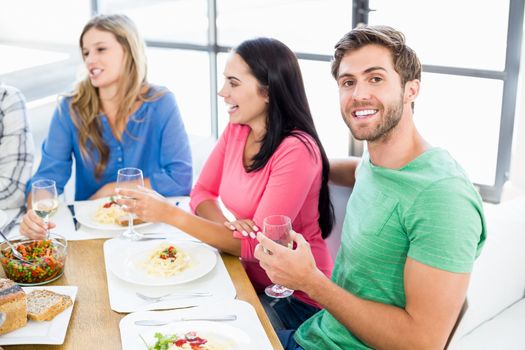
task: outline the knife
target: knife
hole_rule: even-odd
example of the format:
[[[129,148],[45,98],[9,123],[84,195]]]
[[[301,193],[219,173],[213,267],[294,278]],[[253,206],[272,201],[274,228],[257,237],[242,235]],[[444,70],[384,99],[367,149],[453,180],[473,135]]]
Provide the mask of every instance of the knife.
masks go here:
[[[233,321],[237,319],[237,315],[226,315],[222,316],[200,317],[181,317],[172,319],[164,320],[138,320],[134,322],[135,325],[144,326],[160,326],[171,323],[175,322],[190,321]]]
[[[74,225],[75,229],[77,232],[80,227],[80,223],[77,221],[75,212],[74,205],[72,204],[68,205],[67,206],[72,215]]]
[[[6,236],[7,236],[14,227],[15,226],[17,225],[17,222],[21,215],[25,214],[27,210],[26,206],[24,204],[23,206],[19,208],[19,210],[15,216],[5,225],[2,228],[2,232],[4,232]]]
[[[161,240],[165,240],[168,238],[166,237],[143,237],[136,240],[139,241],[144,241]]]

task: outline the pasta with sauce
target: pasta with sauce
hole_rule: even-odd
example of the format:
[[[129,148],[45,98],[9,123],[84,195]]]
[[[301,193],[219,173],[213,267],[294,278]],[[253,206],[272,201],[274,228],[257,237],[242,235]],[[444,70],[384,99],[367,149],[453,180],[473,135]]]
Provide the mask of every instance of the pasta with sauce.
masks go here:
[[[101,224],[120,224],[121,219],[127,215],[118,204],[112,200],[101,205],[97,210],[94,215],[94,221]]]
[[[148,274],[166,277],[170,277],[186,269],[190,264],[190,258],[186,252],[180,248],[165,243],[160,245],[152,251],[146,260],[141,264]]]

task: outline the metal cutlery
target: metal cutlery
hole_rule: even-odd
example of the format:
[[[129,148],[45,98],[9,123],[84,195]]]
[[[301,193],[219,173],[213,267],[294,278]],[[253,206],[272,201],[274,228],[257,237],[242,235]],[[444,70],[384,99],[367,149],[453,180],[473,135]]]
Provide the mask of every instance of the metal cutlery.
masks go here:
[[[136,241],[142,241],[159,240],[165,240],[168,238],[166,237],[146,237],[144,236],[140,238],[135,240]]]
[[[72,217],[74,225],[75,231],[78,231],[80,227],[80,224],[76,218],[75,209],[73,204],[69,204],[71,205],[67,205],[68,208],[72,215]]]
[[[235,321],[237,318],[237,316],[233,314],[229,315],[216,316],[204,317],[183,317],[175,318],[167,320],[138,320],[134,322],[135,325],[144,326],[160,326],[165,325],[170,323],[188,321]]]
[[[119,238],[125,240],[132,242],[153,241],[151,240],[165,240],[168,238],[166,237],[158,237],[160,236],[154,237],[148,237],[141,234],[139,237],[130,239],[122,237]]]
[[[202,241],[194,238],[183,238],[167,237],[163,237],[163,239],[172,239],[179,242],[188,242],[200,244],[205,244]],[[161,239],[161,237],[157,236],[152,236],[156,234],[161,234],[163,233],[155,232],[141,232],[142,235],[146,238],[151,238],[149,237],[156,239]]]
[[[28,260],[22,255],[20,254],[16,248],[11,243],[7,238],[1,230],[0,233],[0,234],[4,239],[6,243],[9,247],[11,250],[14,257],[23,262],[33,266],[37,266],[35,264]]]
[[[179,299],[184,298],[203,297],[207,297],[212,296],[212,293],[208,292],[199,292],[179,293],[181,294],[175,293],[170,293],[160,296],[148,296],[138,292],[136,292],[137,297],[149,302],[154,303],[163,301],[167,299]]]

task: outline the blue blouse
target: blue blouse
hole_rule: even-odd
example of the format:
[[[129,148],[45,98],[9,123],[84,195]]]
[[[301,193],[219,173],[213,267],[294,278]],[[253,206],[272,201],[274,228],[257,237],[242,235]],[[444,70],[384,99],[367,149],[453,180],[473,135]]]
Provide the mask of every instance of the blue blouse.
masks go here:
[[[133,167],[142,169],[145,178],[149,178],[153,189],[165,196],[189,195],[192,183],[192,163],[189,142],[174,95],[167,90],[159,99],[143,103],[135,113],[129,118],[120,142],[114,137],[106,115],[101,115],[102,135],[104,141],[110,150],[108,163],[100,179],[95,178],[95,165],[99,160],[99,155],[94,147],[89,147],[92,160],[83,159],[80,150],[78,130],[73,123],[69,108],[71,98],[64,98],[54,113],[47,138],[42,144],[42,159],[38,169],[26,188],[26,193],[30,192],[32,182],[43,178],[54,179],[60,194],[70,177],[74,158],[76,171],[75,200],[86,200],[105,184],[116,181],[118,168]],[[158,91],[160,87],[152,87],[152,91]]]

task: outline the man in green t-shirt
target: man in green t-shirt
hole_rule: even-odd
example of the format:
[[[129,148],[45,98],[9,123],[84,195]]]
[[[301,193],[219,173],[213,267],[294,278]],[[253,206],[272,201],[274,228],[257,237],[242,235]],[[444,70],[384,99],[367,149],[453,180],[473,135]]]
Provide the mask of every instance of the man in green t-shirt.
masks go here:
[[[354,187],[348,203],[340,247],[331,281],[317,269],[308,244],[300,234],[295,234],[296,250],[289,250],[259,234],[255,255],[273,282],[304,291],[325,308],[304,323],[294,334],[284,332],[279,335],[286,349],[360,349],[381,348],[404,349],[443,349],[465,300],[471,270],[486,237],[486,230],[481,199],[463,170],[445,150],[431,147],[418,133],[413,120],[413,106],[420,89],[421,65],[414,51],[406,46],[403,34],[388,26],[358,27],[347,34],[337,44],[331,71],[339,87],[341,114],[356,139],[367,141],[367,149],[361,159],[350,159],[332,162],[330,178],[333,182]],[[273,253],[267,255],[262,246]]]

